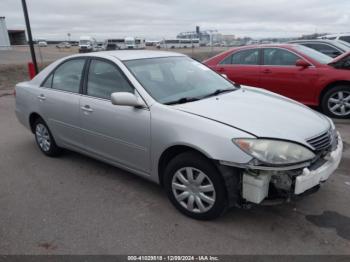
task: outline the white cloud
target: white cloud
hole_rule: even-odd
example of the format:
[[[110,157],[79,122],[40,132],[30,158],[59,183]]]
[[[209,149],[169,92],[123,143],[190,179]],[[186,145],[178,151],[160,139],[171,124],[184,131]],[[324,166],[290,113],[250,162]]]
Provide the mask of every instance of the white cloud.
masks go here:
[[[328,32],[332,33],[348,31],[350,19],[348,12],[350,8],[350,0],[331,1],[327,0],[254,0],[219,0],[215,1],[209,0],[174,0],[170,1],[158,0],[64,0],[57,1],[37,0],[27,0],[34,37],[42,37],[50,39],[63,39],[69,31],[74,39],[83,34],[89,34],[101,39],[108,37],[121,37],[129,35],[138,35],[152,38],[163,37],[174,37],[178,32],[194,30],[195,25],[200,25],[204,29],[216,29],[224,33],[242,36],[261,37],[295,36],[316,32]],[[6,0],[0,0],[0,16],[6,16],[8,28],[24,28],[24,22],[22,9],[20,1]]]

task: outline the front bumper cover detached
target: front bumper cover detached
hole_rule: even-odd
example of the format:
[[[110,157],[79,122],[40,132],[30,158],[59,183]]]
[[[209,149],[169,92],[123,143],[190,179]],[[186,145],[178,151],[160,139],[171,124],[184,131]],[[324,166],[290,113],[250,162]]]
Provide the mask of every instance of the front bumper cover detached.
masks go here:
[[[318,185],[322,182],[326,181],[333,173],[336,170],[340,163],[342,156],[343,147],[343,143],[339,135],[338,138],[338,145],[336,149],[329,154],[326,158],[327,162],[315,170],[309,170],[308,168],[304,168],[302,174],[296,177],[294,193],[298,195],[317,185]]]
[[[342,157],[343,143],[338,132],[338,143],[335,149],[326,156],[324,158],[325,161],[322,165],[315,169],[311,169],[310,167],[300,167],[293,170],[285,170],[281,169],[277,170],[272,167],[257,171],[246,167],[243,172],[242,177],[242,181],[241,196],[244,201],[252,203],[259,204],[265,199],[269,197],[269,193],[271,188],[271,185],[276,186],[273,182],[276,181],[276,176],[283,182],[277,186],[288,187],[281,190],[287,195],[291,197],[294,196],[300,196],[308,192],[315,192],[318,190],[311,190],[314,188],[319,187],[322,182],[324,182],[332,175],[339,165]]]

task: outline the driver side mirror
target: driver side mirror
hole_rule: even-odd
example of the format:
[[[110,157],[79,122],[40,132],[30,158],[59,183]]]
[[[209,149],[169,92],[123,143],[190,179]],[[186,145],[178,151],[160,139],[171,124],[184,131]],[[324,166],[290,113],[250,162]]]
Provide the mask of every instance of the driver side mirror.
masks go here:
[[[306,68],[311,66],[311,64],[310,64],[304,60],[302,59],[298,59],[296,62],[296,66],[299,67],[301,67]]]
[[[111,101],[113,105],[126,106],[130,106],[138,108],[142,108],[145,107],[145,103],[134,94],[127,92],[116,92],[111,94]]]

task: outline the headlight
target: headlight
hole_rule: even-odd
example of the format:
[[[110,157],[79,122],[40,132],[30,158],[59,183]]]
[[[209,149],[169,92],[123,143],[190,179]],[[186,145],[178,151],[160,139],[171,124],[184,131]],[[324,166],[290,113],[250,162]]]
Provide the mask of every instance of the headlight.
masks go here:
[[[233,139],[233,142],[241,148],[242,150],[251,155],[260,161],[268,164],[279,165],[286,165],[299,163],[308,161],[315,157],[315,154],[305,147],[294,143],[276,140],[262,139]]]

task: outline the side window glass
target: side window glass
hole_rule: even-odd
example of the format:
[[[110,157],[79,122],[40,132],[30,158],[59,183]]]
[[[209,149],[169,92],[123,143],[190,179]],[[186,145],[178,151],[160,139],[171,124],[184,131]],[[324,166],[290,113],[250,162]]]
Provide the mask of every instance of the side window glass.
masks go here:
[[[337,56],[341,54],[342,53],[338,50],[328,45],[324,44],[304,44],[308,47],[318,51],[324,54],[331,56]]]
[[[339,40],[346,41],[344,42],[349,42],[350,44],[350,36],[343,36],[339,37]]]
[[[232,60],[232,55],[228,55],[230,56],[227,56],[224,60],[219,63],[223,65],[231,64]]]
[[[110,63],[99,60],[92,60],[90,66],[88,75],[87,88],[87,95],[100,98],[106,99],[110,99],[111,94],[115,92],[127,92],[134,93],[134,89],[125,78],[122,74],[117,68],[116,66]]]
[[[253,49],[251,50],[247,50],[236,53],[232,55],[232,59],[231,63],[233,64],[244,65],[258,65],[259,50],[257,49]]]
[[[49,88],[53,87],[52,86],[52,84],[53,74],[51,73],[50,75],[45,81],[42,85],[42,87]]]
[[[55,89],[71,92],[75,93],[79,93],[80,81],[81,81],[82,73],[85,61],[85,59],[73,59],[75,60],[70,60],[64,63],[57,68],[54,73],[53,78],[52,84],[52,88]]]
[[[264,65],[268,65],[285,66],[295,66],[297,60],[300,59],[298,56],[288,51],[280,49],[274,48],[267,48],[269,49],[264,49]]]

